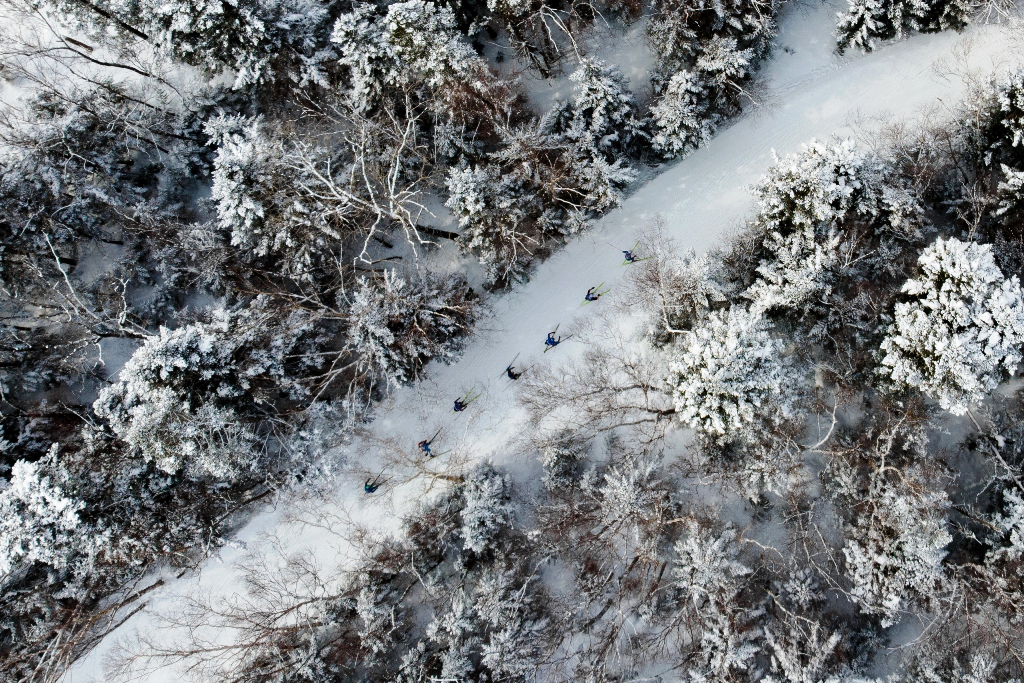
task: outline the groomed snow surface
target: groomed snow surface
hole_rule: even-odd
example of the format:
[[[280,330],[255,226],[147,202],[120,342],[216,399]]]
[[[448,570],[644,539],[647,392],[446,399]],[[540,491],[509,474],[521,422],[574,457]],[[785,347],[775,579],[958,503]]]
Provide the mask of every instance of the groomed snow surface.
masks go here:
[[[255,515],[221,554],[181,581],[168,576],[166,586],[151,595],[149,608],[132,618],[71,670],[66,681],[104,681],[104,660],[117,640],[135,632],[159,628],[153,614],[175,614],[182,596],[196,593],[230,596],[240,584],[233,561],[271,536],[280,540],[287,552],[310,550],[325,569],[346,559],[344,539],[349,525],[358,524],[377,534],[397,529],[401,517],[427,489],[444,485],[423,472],[445,470],[455,463],[489,459],[523,481],[536,476],[540,468],[513,445],[525,418],[516,405],[512,383],[500,373],[518,352],[517,369],[544,363],[561,363],[585,350],[589,338],[578,322],[595,315],[595,308],[613,306],[618,282],[626,270],[619,250],[631,247],[644,223],[660,213],[670,234],[681,247],[704,251],[735,229],[753,206],[748,189],[778,156],[794,152],[810,139],[870,133],[888,122],[943,115],[944,106],[954,106],[964,94],[968,74],[984,77],[1007,67],[1016,49],[1010,30],[997,26],[977,26],[962,34],[919,35],[868,54],[834,52],[834,5],[791,4],[782,18],[777,51],[760,76],[768,91],[759,93],[762,105],[723,130],[710,144],[646,183],[595,226],[538,267],[528,283],[488,302],[492,314],[469,341],[463,358],[451,366],[432,365],[424,382],[395,392],[361,438],[337,454],[341,473],[333,496],[308,508],[290,500]],[[447,453],[417,468],[416,443],[441,429],[432,450]],[[561,336],[581,329],[574,338],[542,355],[544,337],[558,325]],[[598,303],[580,307],[587,288],[602,282],[612,291]],[[454,414],[451,403],[471,390],[482,394],[464,413]],[[363,494],[362,481],[381,472],[387,483],[374,495]],[[181,672],[167,667],[149,674],[147,681],[179,680]]]

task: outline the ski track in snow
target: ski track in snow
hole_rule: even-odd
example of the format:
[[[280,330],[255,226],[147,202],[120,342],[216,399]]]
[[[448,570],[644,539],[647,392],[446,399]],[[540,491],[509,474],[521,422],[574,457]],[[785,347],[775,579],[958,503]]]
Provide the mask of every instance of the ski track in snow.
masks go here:
[[[512,382],[500,374],[517,353],[519,370],[540,363],[560,363],[586,349],[585,332],[542,355],[544,336],[560,324],[559,334],[571,333],[574,321],[594,315],[594,308],[612,305],[618,281],[625,272],[620,251],[634,245],[636,231],[657,213],[664,217],[668,232],[680,246],[702,252],[733,231],[754,207],[749,189],[773,162],[773,150],[781,156],[798,151],[802,143],[835,135],[849,135],[888,117],[907,120],[938,103],[956,104],[967,88],[961,77],[941,75],[941,64],[955,62],[987,75],[1007,66],[1013,40],[1008,31],[996,26],[975,27],[963,34],[918,35],[867,55],[851,52],[839,57],[833,50],[834,7],[821,5],[814,9],[792,6],[782,18],[777,52],[760,74],[768,85],[767,106],[723,129],[709,145],[665,170],[630,195],[622,205],[535,269],[530,282],[488,302],[490,311],[459,361],[450,366],[432,364],[423,383],[396,391],[368,428],[376,444],[387,439],[387,448],[402,450],[411,461],[417,461],[416,444],[443,427],[433,446],[435,452],[450,451],[425,466],[440,470],[449,458],[490,459],[521,480],[537,476],[539,465],[513,446],[523,415],[515,403]],[[348,557],[341,535],[285,519],[298,513],[284,503],[255,515],[202,571],[181,581],[167,575],[167,585],[151,597],[150,612],[176,614],[177,599],[194,591],[228,596],[241,585],[233,562],[271,533],[282,540],[289,551],[309,550],[326,570]],[[401,513],[410,509],[430,482],[423,476],[410,478],[412,468],[392,468],[383,475],[394,477],[373,496],[363,495],[362,480],[382,470],[379,446],[364,443],[345,448],[346,470],[330,503],[319,507],[318,513],[332,513],[384,533],[399,528]],[[72,669],[65,681],[103,680],[103,661],[113,642],[127,633],[157,629],[151,614],[137,614]],[[585,290],[602,281],[612,291],[599,302],[581,308]],[[452,401],[472,389],[483,394],[462,413],[452,412]],[[146,676],[149,681],[178,680],[181,674],[168,667]]]

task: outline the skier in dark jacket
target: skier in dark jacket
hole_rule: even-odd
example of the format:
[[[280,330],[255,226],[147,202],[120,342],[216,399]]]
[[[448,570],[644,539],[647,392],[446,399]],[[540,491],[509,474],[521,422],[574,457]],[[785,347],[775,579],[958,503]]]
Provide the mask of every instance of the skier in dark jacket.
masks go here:
[[[513,366],[509,365],[506,369],[506,374],[510,380],[518,380],[522,376],[523,372],[515,372]]]
[[[547,335],[547,337],[545,341],[545,345],[549,347],[554,347],[558,345],[563,340],[559,337],[556,341],[554,334],[556,333],[552,332]]]
[[[633,255],[632,250],[624,250],[623,252],[626,263],[634,263],[637,259],[637,257]]]
[[[442,429],[440,427],[435,434],[428,439],[423,440],[417,444],[418,448],[427,455],[428,459],[434,457],[434,454],[430,451],[431,444],[437,437],[440,433]]]
[[[585,296],[585,301],[596,301],[600,298],[601,294],[595,292],[596,287],[592,287],[588,289],[588,290]]]
[[[367,494],[371,494],[376,492],[379,487],[378,479],[374,479],[372,484],[370,479],[367,479],[364,485],[364,492]]]
[[[459,412],[464,411],[469,404],[460,399],[454,399],[454,411]]]

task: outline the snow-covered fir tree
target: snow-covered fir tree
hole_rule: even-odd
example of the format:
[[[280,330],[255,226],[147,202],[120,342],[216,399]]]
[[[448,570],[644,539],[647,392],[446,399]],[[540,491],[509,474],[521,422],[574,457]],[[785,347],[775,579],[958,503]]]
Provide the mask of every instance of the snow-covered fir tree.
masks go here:
[[[586,442],[567,433],[544,447],[541,454],[541,462],[544,474],[542,480],[546,488],[550,491],[555,491],[569,488],[581,477],[584,464],[584,458],[587,446]]]
[[[771,672],[762,679],[767,683],[817,683],[821,681],[838,681],[843,679],[824,675],[834,666],[832,660],[836,647],[841,642],[843,633],[835,632],[825,635],[819,622],[793,615],[781,625],[764,629],[765,651],[770,652]]]
[[[921,473],[913,467],[900,471],[888,465],[884,456],[871,462],[866,484],[860,483],[842,461],[834,464],[833,491],[854,505],[857,512],[844,530],[843,555],[847,565],[847,575],[851,583],[850,594],[862,611],[880,617],[883,629],[899,621],[914,601],[928,601],[940,589],[943,579],[942,562],[952,538],[946,528],[944,510],[949,504],[944,493],[928,487]],[[883,434],[879,439],[879,456],[891,448],[892,435]]]
[[[1009,71],[1001,81],[994,89],[995,100],[997,105],[997,116],[1001,127],[1007,129],[1011,135],[1010,146],[1016,147],[1024,143],[1024,70],[1017,69]]]
[[[636,105],[625,78],[618,69],[596,58],[587,58],[581,61],[580,68],[569,77],[574,84],[574,95],[572,101],[573,120],[568,129],[568,134],[583,144],[588,144],[603,153],[627,149],[636,137],[642,133]]]
[[[227,69],[233,71],[235,88],[241,88],[279,77],[290,78],[302,82],[321,80],[320,67],[331,56],[327,43],[328,22],[331,14],[329,5],[311,0],[238,0],[234,2],[177,0],[172,2],[113,0],[100,6],[59,0],[47,0],[64,18],[100,41],[114,33],[129,43],[143,39],[167,57],[200,67],[213,75]],[[282,53],[289,53],[287,61],[292,61],[285,73],[275,73],[271,63]]]
[[[658,462],[652,458],[647,457],[636,459],[630,459],[619,465],[612,465],[604,475],[604,480],[597,490],[600,501],[602,520],[611,529],[625,531],[655,522],[661,518],[666,506],[665,496],[657,476]]]
[[[211,240],[214,244],[219,240],[227,242],[243,263],[308,283],[335,270],[337,249],[346,233],[359,232],[365,223],[357,207],[362,187],[343,193],[337,192],[331,168],[346,165],[348,149],[332,155],[322,148],[294,140],[288,142],[277,132],[269,129],[259,120],[236,116],[219,116],[208,121],[205,129],[216,152],[213,163],[212,195],[217,211],[217,231]]]
[[[654,128],[653,144],[658,151],[667,156],[685,155],[708,140],[720,120],[741,110],[745,102],[755,102],[744,85],[761,60],[769,54],[771,41],[776,32],[775,17],[778,4],[770,0],[729,0],[725,2],[681,2],[677,0],[657,0],[654,5],[656,11],[647,29],[653,51],[660,57],[654,82],[660,99],[652,109]]]
[[[715,132],[718,116],[709,109],[707,87],[695,72],[683,70],[672,76],[660,98],[650,111],[656,132],[651,140],[655,149],[666,156],[674,157],[686,155],[707,143]]]
[[[463,522],[461,532],[466,548],[478,554],[483,553],[492,548],[492,540],[501,529],[510,525],[514,511],[510,499],[510,484],[503,473],[485,465],[477,468],[466,480],[462,493],[464,501],[462,516]]]
[[[759,60],[765,57],[770,49],[770,42],[776,32],[775,17],[777,3],[764,0],[727,0],[723,2],[683,2],[679,0],[658,0],[654,5],[656,12],[648,28],[652,46],[659,57],[659,70],[668,77],[684,68],[691,69],[703,54],[720,52],[727,44],[733,52],[738,48],[748,61]],[[722,39],[731,40],[726,44],[722,43]]]
[[[998,184],[999,206],[995,215],[1003,215],[1019,207],[1024,199],[1024,173],[1010,167],[1005,164],[1001,164],[1001,170],[1003,178]]]
[[[736,38],[732,37],[716,36],[705,45],[702,53],[695,64],[695,68],[710,82],[722,87],[729,85],[738,89],[738,83],[747,76],[749,67],[753,58],[753,52],[752,48],[740,49]]]
[[[359,359],[358,363],[375,383],[382,383],[385,388],[405,384],[418,378],[424,366],[431,360],[450,362],[458,355],[462,339],[475,320],[476,307],[466,280],[462,275],[405,274],[386,269],[377,277],[363,277],[353,294],[347,317],[349,344]]]
[[[222,117],[211,120],[205,129],[217,151],[214,162],[212,196],[216,203],[219,226],[230,235],[231,244],[262,258],[289,240],[289,234],[274,234],[271,226],[266,226],[265,220],[267,211],[262,200],[273,192],[273,161],[280,157],[281,150],[276,148],[260,130],[259,120],[248,121],[241,117]]]
[[[851,212],[861,216],[872,216],[878,213],[881,172],[880,162],[870,154],[860,149],[851,137],[826,143],[815,141],[806,144],[801,152],[777,161],[756,186],[755,191],[759,206],[756,222],[767,230],[785,236],[808,228],[825,233]]]
[[[270,324],[268,317],[274,315],[257,301],[252,307],[235,310],[217,308],[209,311],[202,320],[171,330],[163,327],[133,354],[120,373],[118,381],[102,390],[93,407],[98,416],[108,421],[112,431],[145,461],[154,463],[159,469],[172,474],[183,470],[186,476],[230,481],[250,473],[260,459],[256,428],[261,416],[270,405],[268,397],[289,389],[297,398],[305,392],[298,383],[288,381],[286,358],[307,330],[305,317],[299,313],[283,320],[280,328]]]
[[[816,228],[809,226],[784,238],[777,232],[770,233],[765,240],[764,248],[772,257],[763,261],[757,269],[758,279],[744,294],[754,302],[755,309],[762,311],[774,308],[796,308],[812,297],[827,297],[830,290],[831,271],[839,259],[838,249],[841,238],[835,231],[821,239],[816,239]]]
[[[628,133],[606,127],[615,116],[594,100],[581,115],[571,103],[560,105],[539,121],[502,132],[502,147],[491,154],[489,162],[449,171],[446,184],[448,198],[446,204],[458,218],[462,230],[459,241],[463,247],[478,255],[487,272],[489,283],[503,284],[522,275],[537,249],[550,237],[561,239],[580,231],[589,220],[618,205],[621,200],[621,189],[637,178],[636,173],[620,156],[611,161],[597,147],[601,139],[616,147]],[[589,128],[594,112],[601,112],[603,138]]]
[[[875,156],[860,150],[851,138],[825,144],[813,140],[802,152],[777,163],[755,188],[760,210],[751,225],[764,232],[760,248],[764,255],[756,269],[757,278],[744,294],[758,310],[783,309],[806,309],[810,306],[826,306],[833,282],[841,273],[837,270],[841,259],[850,261],[850,251],[861,248],[855,240],[864,238],[846,234],[844,227],[851,221],[867,221],[873,225],[872,235],[889,243],[918,239],[921,208],[912,194],[902,185],[887,181],[885,164]]]
[[[503,173],[498,165],[487,164],[473,169],[452,170],[447,180],[448,197],[446,205],[458,219],[461,231],[460,244],[478,254],[491,282],[499,282],[519,275],[529,260],[538,240],[531,234],[530,221],[540,202],[534,190],[520,177]]]
[[[895,319],[880,347],[881,361],[878,372],[897,388],[914,388],[939,401],[942,408],[960,416],[981,401],[1003,381],[1014,373],[1022,358],[1020,348],[1024,338],[1024,303],[1017,277],[1005,278],[993,259],[991,246],[940,237],[919,258],[920,276],[907,281],[902,289],[909,300],[895,304]]]
[[[447,7],[421,0],[390,4],[384,15],[373,4],[359,3],[349,12],[338,18],[331,37],[340,54],[340,63],[349,69],[352,101],[360,107],[367,108],[379,101],[389,89],[401,89],[415,83],[422,83],[432,88],[440,88],[467,75],[478,58],[457,30],[454,15]]]
[[[1024,558],[1024,496],[1021,491],[1013,488],[1005,488],[1001,495],[1002,501],[1001,509],[992,515],[991,522],[998,535],[994,538],[988,539],[988,543],[993,547],[993,551],[987,556],[986,561],[992,563],[1021,563]]]
[[[55,449],[43,462],[18,461],[13,466],[9,483],[0,493],[0,576],[8,575],[19,565],[29,567],[35,564],[43,565],[56,574],[66,571],[73,560],[90,549],[94,552],[103,542],[102,534],[91,528],[79,518],[79,513],[85,503],[68,495],[48,473],[56,461]]]
[[[952,29],[957,30],[964,28],[973,9],[972,3],[967,0],[848,0],[849,6],[845,14],[839,12],[836,34],[840,51],[852,45],[867,51],[873,50],[879,40],[900,39],[914,32],[934,32]]]
[[[758,422],[789,411],[795,379],[791,370],[786,367],[781,344],[768,333],[770,325],[759,315],[734,304],[729,310],[710,313],[702,324],[682,335],[673,349],[669,368],[672,373],[673,397],[678,418],[715,441],[744,436],[755,429]]]
[[[760,634],[756,624],[762,610],[759,606],[746,604],[741,595],[751,569],[738,560],[737,535],[735,529],[726,527],[717,532],[689,519],[685,526],[685,534],[674,546],[676,557],[671,571],[675,584],[681,592],[681,599],[691,606],[699,630],[700,644],[693,663],[688,664],[690,676],[696,680],[725,680],[750,668],[759,652],[757,641]]]

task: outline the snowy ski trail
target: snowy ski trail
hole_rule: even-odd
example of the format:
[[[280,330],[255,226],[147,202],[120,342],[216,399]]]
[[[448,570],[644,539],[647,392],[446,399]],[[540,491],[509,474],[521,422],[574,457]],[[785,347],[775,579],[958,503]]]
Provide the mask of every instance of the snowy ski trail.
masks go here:
[[[661,213],[669,233],[681,247],[702,252],[733,230],[754,206],[748,190],[773,162],[772,149],[782,156],[796,151],[809,139],[851,134],[858,119],[868,128],[880,117],[912,118],[941,101],[954,106],[966,90],[962,78],[941,74],[951,64],[970,67],[984,76],[1007,66],[1015,45],[1009,32],[997,26],[974,27],[964,34],[919,35],[868,54],[835,55],[832,35],[835,8],[824,4],[815,9],[791,8],[780,22],[779,51],[761,72],[769,84],[768,102],[761,112],[742,117],[690,157],[668,168],[638,189],[619,207],[537,267],[528,283],[487,302],[491,312],[468,343],[462,358],[450,366],[432,364],[423,383],[399,390],[377,412],[378,418],[368,426],[373,443],[355,444],[345,452],[350,473],[343,477],[331,502],[335,510],[318,509],[383,532],[397,528],[400,516],[430,481],[422,477],[407,480],[409,472],[385,472],[388,483],[372,496],[363,494],[363,479],[382,471],[379,449],[396,448],[416,459],[417,443],[444,428],[432,444],[438,452],[467,454],[473,460],[490,459],[513,470],[514,477],[531,477],[540,467],[506,445],[511,444],[524,417],[515,402],[515,385],[501,370],[518,353],[517,370],[541,363],[562,363],[586,349],[586,334],[579,334],[543,355],[545,335],[559,325],[563,334],[572,333],[574,320],[594,315],[594,307],[580,307],[582,296],[595,281],[614,289],[601,302],[613,303],[617,283],[626,272],[621,251],[636,241],[635,233],[649,218]],[[216,559],[205,562],[200,573],[178,581],[166,576],[167,585],[152,595],[151,612],[174,614],[176,599],[195,591],[228,596],[240,585],[238,573],[231,563],[269,532],[284,540],[290,550],[309,549],[326,570],[346,555],[329,529],[287,521],[283,506],[256,514]],[[155,627],[151,615],[140,612],[74,667],[65,681],[103,680],[103,661],[116,639],[130,632]],[[464,412],[453,415],[452,402],[469,391],[482,393]],[[166,668],[146,677],[151,681],[177,680],[180,673]],[[439,468],[446,456],[432,459],[425,467]]]

